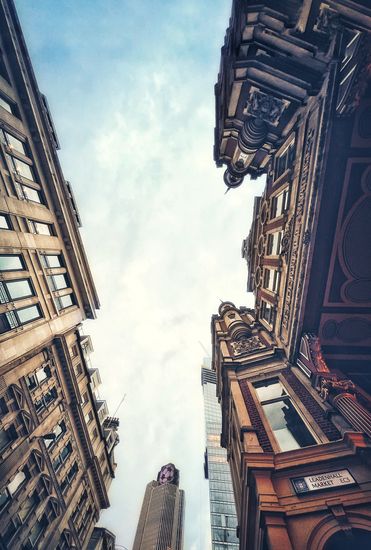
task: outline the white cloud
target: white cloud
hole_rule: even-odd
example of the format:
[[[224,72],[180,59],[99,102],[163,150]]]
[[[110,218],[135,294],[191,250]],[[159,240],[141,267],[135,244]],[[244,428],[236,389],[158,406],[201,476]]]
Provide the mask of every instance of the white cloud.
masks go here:
[[[101,22],[90,4],[81,27],[66,11],[60,23],[48,9],[48,3],[38,6],[49,14],[50,36],[36,38],[31,56],[40,62],[44,90],[55,107],[54,118],[63,146],[61,157],[66,177],[72,181],[84,224],[83,234],[102,305],[97,321],[85,323],[85,332],[92,334],[94,347],[93,364],[100,368],[104,386],[100,393],[107,398],[112,414],[125,392],[126,399],[119,413],[121,442],[116,451],[118,470],[110,492],[112,507],[102,515],[102,522],[117,534],[117,543],[131,547],[146,483],[155,477],[162,464],[172,461],[180,468],[181,487],[186,491],[186,549],[206,550],[209,538],[207,484],[203,478],[204,432],[200,368],[204,353],[199,341],[210,350],[210,316],[218,310],[219,298],[252,306],[252,299],[246,295],[246,265],[240,257],[241,242],[249,230],[254,195],[261,192],[261,183],[246,181],[241,188],[225,196],[221,170],[215,168],[212,158],[214,115],[213,85],[217,75],[218,57],[229,15],[223,2],[164,2],[154,10],[150,2],[116,2],[110,0]],[[69,55],[63,56],[62,69],[49,61],[49,50],[61,48],[60,44],[67,44]],[[30,18],[30,39],[44,28],[33,27]],[[27,2],[19,0],[26,25]],[[75,18],[81,8],[77,2],[72,8]],[[144,19],[147,9],[151,20]]]

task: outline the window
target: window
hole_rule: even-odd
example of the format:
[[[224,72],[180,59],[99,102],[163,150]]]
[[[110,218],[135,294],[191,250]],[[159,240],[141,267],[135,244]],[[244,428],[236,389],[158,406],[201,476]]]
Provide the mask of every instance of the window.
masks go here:
[[[79,363],[75,366],[75,370],[76,376],[80,376],[81,375],[83,371],[82,368],[81,363]]]
[[[85,415],[85,418],[84,416],[87,425],[89,425],[92,421],[94,417],[93,413],[94,412],[90,411]]]
[[[7,303],[7,302],[32,296],[34,295],[29,279],[25,279],[21,280],[9,281],[4,282],[0,282],[0,303]]]
[[[2,451],[10,445],[12,441],[16,439],[17,437],[17,433],[13,425],[7,429],[0,428],[0,452]]]
[[[0,229],[2,229],[11,230],[12,228],[9,215],[5,214],[0,214]]]
[[[269,303],[262,300],[261,303],[261,318],[265,320],[269,325],[273,325],[275,312],[274,309],[273,305]]]
[[[42,265],[46,268],[56,268],[63,267],[63,264],[61,255],[53,254],[43,254],[41,255],[40,256]]]
[[[31,233],[35,234],[46,235],[53,235],[53,225],[35,221],[33,220],[28,220]]]
[[[278,379],[276,378],[254,384],[255,390],[264,412],[282,452],[315,444],[316,442],[293,405],[290,397],[287,393],[284,387]]]
[[[66,276],[63,274],[58,274],[56,275],[52,275],[47,277],[50,285],[53,290],[55,291],[67,288],[68,286],[68,282]]]
[[[84,394],[82,396],[82,406],[85,406],[89,401],[88,392],[84,392]]]
[[[23,260],[21,255],[0,255],[0,271],[12,271],[23,270],[24,268]]]
[[[53,468],[56,472],[60,467],[64,462],[65,462],[72,452],[72,446],[71,442],[68,442],[67,444],[58,455],[53,462]]]
[[[6,504],[21,487],[24,483],[29,477],[29,473],[26,467],[24,469],[16,473],[14,477],[3,490],[0,494],[0,508]]]
[[[27,154],[26,148],[24,142],[4,130],[2,132],[2,141],[11,149],[15,151],[24,155],[28,155]]]
[[[7,111],[12,114],[14,114],[13,112],[14,108],[12,103],[9,102],[2,97],[0,95],[0,107],[1,107]]]
[[[40,368],[36,371],[36,372],[26,377],[26,383],[29,389],[32,390],[39,386],[40,385],[46,380],[51,378],[51,371],[49,366],[45,366]]]
[[[280,277],[280,272],[276,270],[272,269],[269,269],[265,268],[264,271],[264,288],[276,293],[279,289]]]
[[[70,486],[78,471],[78,466],[76,462],[74,462],[74,463],[70,469],[65,475],[63,480],[60,485],[62,492],[65,492],[69,486]]]
[[[275,179],[279,178],[287,169],[291,168],[293,162],[295,157],[295,145],[293,141],[276,159]]]
[[[47,448],[51,447],[55,443],[61,438],[63,437],[63,436],[66,432],[67,431],[65,421],[62,420],[56,425],[51,433],[51,436],[55,436],[47,439],[44,438],[44,441]]]
[[[43,201],[40,192],[35,189],[29,187],[24,185],[22,185],[23,192],[26,199],[33,202],[39,203],[43,203]]]
[[[35,306],[32,306],[16,310],[17,315],[19,319],[20,324],[25,324],[42,316],[40,314],[39,308],[37,305],[33,305]]]
[[[38,546],[37,541],[39,540],[43,533],[46,529],[48,525],[48,520],[46,515],[44,514],[41,519],[36,521],[36,522],[30,531],[29,536],[29,543],[31,547],[31,548],[35,548]]]
[[[41,311],[38,305],[34,305],[25,308],[13,310],[0,314],[0,334],[4,333],[13,329],[17,327],[28,323],[42,317]]]
[[[285,190],[276,195],[272,197],[271,202],[271,220],[283,214],[287,211],[289,204],[289,190],[286,188]]]
[[[267,256],[274,255],[279,255],[281,251],[281,247],[282,231],[276,231],[278,232],[270,233],[268,234],[267,247]]]
[[[6,155],[12,169],[20,176],[32,181],[35,181],[34,175],[31,166],[27,163],[15,157],[9,156],[11,155]]]
[[[58,310],[61,310],[69,307],[75,304],[74,303],[74,302],[71,294],[70,294],[59,297],[56,297],[55,299]]]
[[[19,510],[18,514],[22,522],[24,522],[31,512],[36,508],[40,501],[39,495],[35,492],[34,492],[24,501]]]
[[[37,413],[41,412],[42,411],[50,405],[57,397],[57,391],[55,387],[52,387],[48,392],[41,396],[41,398],[35,401],[34,402],[35,408]]]
[[[27,470],[25,469],[18,472],[10,483],[8,484],[7,489],[11,497],[12,496],[18,491],[18,490],[25,481],[27,478]]]

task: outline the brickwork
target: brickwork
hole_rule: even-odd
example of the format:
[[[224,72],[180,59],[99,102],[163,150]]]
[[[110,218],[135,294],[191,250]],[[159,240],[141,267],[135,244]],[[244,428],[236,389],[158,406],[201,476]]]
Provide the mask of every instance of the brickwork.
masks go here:
[[[298,396],[305,407],[321,429],[331,442],[340,439],[341,439],[341,434],[333,424],[326,416],[325,412],[319,404],[305,387],[298,379],[289,367],[282,372],[285,378]]]
[[[274,452],[267,433],[265,429],[257,408],[252,396],[246,380],[241,380],[239,383],[242,394],[244,398],[245,404],[253,426],[256,431],[259,443],[262,448],[265,452]]]

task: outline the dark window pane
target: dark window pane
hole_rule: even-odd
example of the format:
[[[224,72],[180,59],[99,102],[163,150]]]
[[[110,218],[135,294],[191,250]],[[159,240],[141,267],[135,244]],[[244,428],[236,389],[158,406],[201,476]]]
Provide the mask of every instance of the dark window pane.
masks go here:
[[[315,444],[315,441],[291,402],[287,397],[280,401],[263,405],[263,409],[272,428],[282,451],[285,451]]]

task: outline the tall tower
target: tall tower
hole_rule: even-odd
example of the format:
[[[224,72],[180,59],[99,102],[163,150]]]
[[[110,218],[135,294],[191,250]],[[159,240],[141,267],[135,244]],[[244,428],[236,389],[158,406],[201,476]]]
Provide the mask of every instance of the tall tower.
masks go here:
[[[184,496],[184,491],[179,489],[179,472],[174,465],[170,463],[162,467],[158,474],[156,481],[152,481],[147,485],[141,511],[133,547],[133,550],[183,550],[183,537],[184,507],[185,503]]]
[[[220,543],[223,542],[223,550],[236,549],[240,546],[236,533],[237,521],[230,467],[227,460],[227,451],[220,446],[220,436],[222,425],[221,409],[216,394],[216,373],[212,371],[205,361],[201,371],[201,381],[203,390],[206,434],[206,447],[204,468],[205,478],[209,480],[212,550],[221,548]]]

